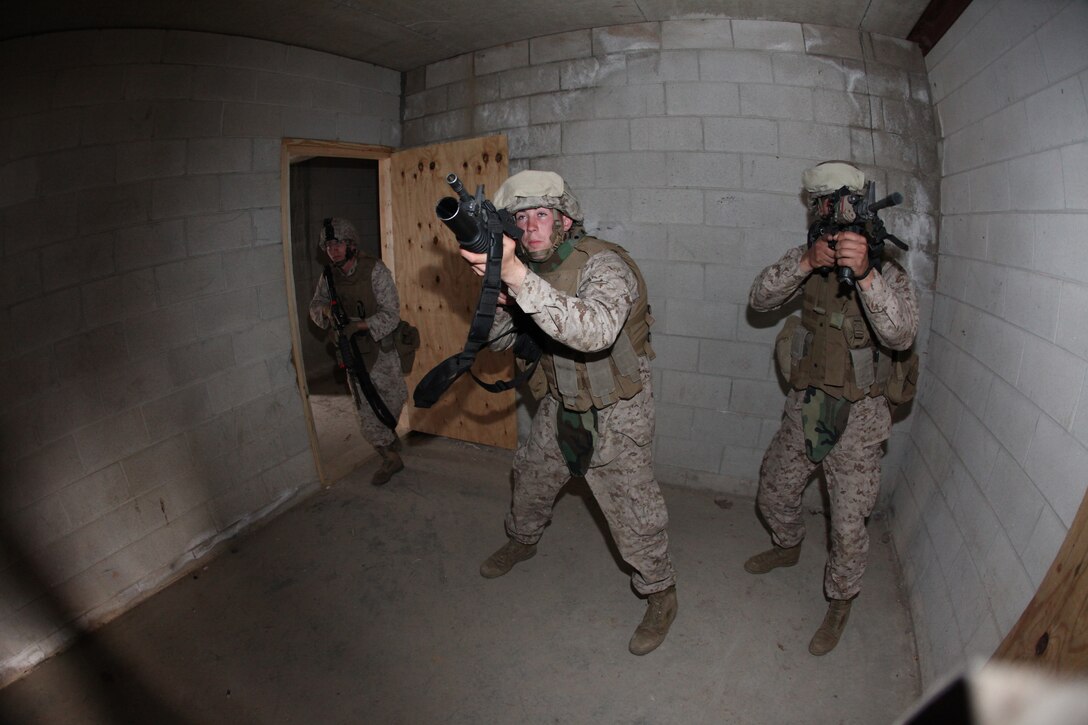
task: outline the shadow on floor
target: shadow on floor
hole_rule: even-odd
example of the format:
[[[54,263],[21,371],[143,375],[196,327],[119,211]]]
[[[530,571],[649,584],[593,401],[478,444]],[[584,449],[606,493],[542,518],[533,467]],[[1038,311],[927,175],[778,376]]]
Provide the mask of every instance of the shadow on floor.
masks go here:
[[[595,504],[574,485],[560,499],[537,556],[496,581],[479,577],[478,564],[504,541],[502,520],[508,506],[510,451],[414,435],[404,448],[407,469],[382,489],[367,484],[376,462],[368,463],[329,489],[318,492],[261,528],[232,542],[198,570],[96,632],[96,641],[115,658],[104,666],[85,643],[40,665],[32,674],[0,691],[0,721],[15,723],[154,723],[164,711],[194,723],[891,723],[917,700],[919,685],[910,620],[898,584],[898,569],[882,521],[873,521],[871,565],[840,647],[821,659],[807,654],[807,643],[827,608],[821,594],[824,536],[823,518],[813,515],[800,565],[757,577],[743,572],[743,559],[769,545],[750,500],[666,486],[671,551],[678,573],[679,615],[665,644],[645,657],[633,657],[625,647],[644,610],[596,519]],[[139,673],[142,690],[133,690],[126,673]],[[93,705],[104,699],[114,704],[108,714]],[[67,687],[75,677],[94,686]]]

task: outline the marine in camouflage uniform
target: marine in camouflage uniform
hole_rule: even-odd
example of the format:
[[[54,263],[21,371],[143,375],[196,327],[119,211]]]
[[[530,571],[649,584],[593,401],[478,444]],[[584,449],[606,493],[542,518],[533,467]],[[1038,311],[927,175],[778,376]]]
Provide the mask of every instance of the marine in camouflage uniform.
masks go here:
[[[336,291],[353,326],[364,334],[356,339],[362,352],[369,375],[384,404],[395,419],[399,417],[407,398],[407,389],[402,372],[400,358],[392,340],[392,334],[400,322],[398,293],[389,269],[379,260],[360,253],[358,249],[358,235],[353,225],[345,219],[331,218],[323,222],[320,245],[333,262]],[[405,466],[399,454],[400,442],[396,433],[377,418],[352,375],[347,376],[354,400],[359,426],[364,439],[379,452],[383,462],[372,478],[372,484],[382,485]],[[330,329],[331,321],[329,314],[330,297],[327,282],[322,274],[309,307],[309,314],[314,323],[323,329]]]
[[[513,502],[504,524],[510,541],[481,565],[481,575],[491,578],[507,573],[515,564],[535,555],[536,545],[551,518],[555,497],[571,476],[583,475],[606,519],[620,554],[632,568],[632,587],[648,600],[646,615],[628,645],[632,654],[646,654],[662,643],[676,614],[675,574],[668,552],[666,505],[653,475],[652,446],[655,416],[648,337],[649,316],[645,285],[637,266],[622,248],[585,235],[577,202],[558,174],[526,170],[510,178],[496,193],[495,204],[512,212],[523,233],[520,261],[514,254],[514,240],[506,239],[502,276],[519,315],[518,327],[533,326],[544,353],[529,387],[539,402],[527,439],[515,452]],[[491,335],[498,350],[513,344],[512,315],[500,306]],[[485,255],[462,254],[480,273]]]
[[[881,379],[889,367],[871,361],[890,360],[894,352],[910,349],[918,327],[918,308],[914,288],[902,267],[890,261],[870,270],[865,238],[843,231],[831,239],[836,249],[830,249],[826,236],[807,246],[790,249],[756,278],[749,295],[750,307],[761,312],[775,309],[804,294],[802,322],[783,342],[790,352],[783,372],[791,383],[781,425],[764,456],[759,477],[758,508],[771,531],[774,548],[748,559],[745,570],[759,574],[796,563],[805,531],[802,515],[802,495],[812,471],[822,464],[830,501],[831,543],[823,587],[830,604],[827,616],[810,644],[810,652],[819,656],[834,648],[846,622],[852,600],[859,593],[870,544],[865,524],[879,492],[882,444],[890,435],[891,415]],[[805,172],[805,186],[818,209],[821,197],[844,186],[859,193],[865,181],[860,171],[846,164],[826,163]],[[851,267],[857,279],[855,288],[840,287],[832,268]]]

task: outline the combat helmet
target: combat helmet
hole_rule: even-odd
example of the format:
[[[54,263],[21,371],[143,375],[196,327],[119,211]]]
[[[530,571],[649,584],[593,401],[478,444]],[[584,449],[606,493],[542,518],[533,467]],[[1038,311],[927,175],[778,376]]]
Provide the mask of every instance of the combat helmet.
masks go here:
[[[559,174],[548,171],[526,170],[510,176],[499,188],[494,197],[496,207],[503,208],[512,213],[526,209],[545,207],[555,209],[578,223],[582,222],[584,218],[578,201]]]

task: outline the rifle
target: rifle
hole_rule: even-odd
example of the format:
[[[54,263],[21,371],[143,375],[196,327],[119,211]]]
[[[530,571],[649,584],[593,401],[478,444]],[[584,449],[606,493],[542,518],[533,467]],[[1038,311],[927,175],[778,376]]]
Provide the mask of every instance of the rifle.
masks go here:
[[[509,212],[496,209],[493,203],[484,197],[483,185],[478,186],[475,196],[470,196],[456,175],[450,172],[445,179],[459,198],[445,197],[436,204],[436,215],[453,233],[459,245],[468,251],[487,255],[482,289],[463,350],[439,363],[420,380],[412,394],[416,408],[430,408],[463,373],[469,372],[479,385],[492,392],[507,390],[519,384],[533,372],[535,365],[510,381],[484,382],[471,372],[477,353],[490,343],[489,334],[494,321],[501,285],[502,239],[504,234],[520,241],[522,233]],[[515,355],[535,363],[541,351],[527,335],[519,333],[515,341]]]
[[[864,195],[856,194],[844,186],[831,195],[832,216],[816,219],[810,227],[808,235],[808,246],[815,244],[818,239],[828,234],[833,235],[841,231],[850,231],[864,236],[867,241],[869,270],[880,264],[884,241],[889,241],[905,251],[909,247],[894,235],[887,231],[883,222],[878,215],[879,210],[900,204],[903,199],[902,194],[895,192],[879,200],[875,200],[875,184],[871,180],[866,182]],[[840,283],[852,287],[855,283],[853,270],[848,267],[836,267],[836,273]],[[839,203],[844,198],[850,203],[846,206]],[[829,241],[829,248],[834,249],[836,244]],[[826,273],[829,268],[821,268],[821,272]]]
[[[378,420],[390,429],[395,429],[398,421],[389,410],[374,385],[366,368],[355,338],[361,331],[348,334],[347,329],[351,323],[348,316],[336,291],[331,266],[325,265],[323,273],[330,299],[330,314],[336,333],[336,342],[340,355],[340,367],[346,371],[350,377],[354,378],[356,385],[351,387],[356,406],[361,408],[357,390],[362,393]]]

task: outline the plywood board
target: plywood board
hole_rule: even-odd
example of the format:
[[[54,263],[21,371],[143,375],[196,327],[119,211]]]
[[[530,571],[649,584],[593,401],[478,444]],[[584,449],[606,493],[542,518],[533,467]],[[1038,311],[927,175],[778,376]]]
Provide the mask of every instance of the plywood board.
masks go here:
[[[471,194],[482,183],[489,199],[506,178],[508,167],[506,137],[496,136],[405,150],[394,153],[383,168],[383,219],[391,219],[385,246],[392,249],[391,259],[395,261],[395,276],[401,300],[402,317],[421,329],[421,346],[407,380],[410,393],[422,377],[438,363],[463,349],[482,283],[458,254],[459,247],[453,235],[434,213],[439,199],[454,194],[445,180],[448,173],[456,173]],[[411,429],[456,439],[513,449],[517,440],[514,392],[493,394],[481,389],[467,374],[461,377],[431,409],[410,409]],[[474,370],[484,380],[507,379],[513,375],[513,355],[485,350],[479,355]]]
[[[1083,501],[1060,549],[1035,595],[994,655],[994,659],[1035,664],[1053,672],[1082,673],[1088,671],[1088,495]]]

